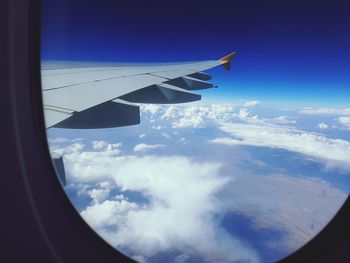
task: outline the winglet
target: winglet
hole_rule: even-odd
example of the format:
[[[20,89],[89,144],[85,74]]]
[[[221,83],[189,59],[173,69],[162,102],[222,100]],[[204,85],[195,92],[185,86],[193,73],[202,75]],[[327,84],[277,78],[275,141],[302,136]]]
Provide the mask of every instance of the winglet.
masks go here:
[[[236,55],[237,52],[235,51],[225,56],[220,59],[219,60],[227,71],[231,70],[230,69],[231,63],[232,58]]]

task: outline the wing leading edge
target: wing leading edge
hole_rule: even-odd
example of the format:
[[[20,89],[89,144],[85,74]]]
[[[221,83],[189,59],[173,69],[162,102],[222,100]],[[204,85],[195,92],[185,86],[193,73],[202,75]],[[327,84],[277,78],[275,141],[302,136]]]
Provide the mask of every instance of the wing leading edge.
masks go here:
[[[192,92],[198,90],[211,88],[215,85],[210,83],[211,75],[201,72],[222,64],[226,70],[230,70],[231,61],[237,52],[233,52],[218,60],[157,65],[113,67],[96,67],[52,69],[42,69],[42,80],[45,120],[47,128],[53,127],[64,128],[89,129],[128,126],[141,123],[138,103],[148,103],[165,104],[182,103],[196,101],[201,99],[201,95]]]

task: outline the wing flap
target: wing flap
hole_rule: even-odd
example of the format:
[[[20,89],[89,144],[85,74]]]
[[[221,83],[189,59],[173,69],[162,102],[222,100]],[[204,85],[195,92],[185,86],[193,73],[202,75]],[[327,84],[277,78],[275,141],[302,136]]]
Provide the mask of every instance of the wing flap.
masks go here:
[[[162,84],[160,85],[152,85],[136,91],[132,92],[121,97],[120,98],[127,101],[137,103],[152,103],[165,104],[182,103],[196,101],[201,99],[200,95],[188,91],[188,90],[167,84]]]
[[[115,100],[106,102],[98,105],[76,113],[72,115],[68,118],[52,126],[58,128],[83,129],[95,129],[102,128],[119,127],[140,124],[140,115],[139,106],[124,101],[119,99]]]
[[[174,79],[164,82],[184,89],[191,90],[197,90],[206,89],[214,87],[214,84],[213,84],[209,82],[199,80],[195,78],[189,77],[182,77]]]
[[[189,75],[188,76],[199,80],[206,81],[211,80],[212,76],[211,78],[211,75],[201,72],[197,72]]]

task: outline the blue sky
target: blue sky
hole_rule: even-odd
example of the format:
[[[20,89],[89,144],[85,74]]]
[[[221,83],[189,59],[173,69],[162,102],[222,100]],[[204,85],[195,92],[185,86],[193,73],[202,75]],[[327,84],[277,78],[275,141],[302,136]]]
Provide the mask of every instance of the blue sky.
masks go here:
[[[80,1],[47,0],[42,2],[42,59],[47,60],[154,62],[186,61],[216,59],[235,49],[239,52],[233,64],[232,72],[228,73],[220,69],[214,71],[214,81],[220,85],[220,93],[214,92],[208,94],[218,99],[254,98],[273,103],[333,106],[349,106],[350,84],[350,36],[348,32],[350,25],[349,9],[339,1],[334,1],[330,4],[317,1],[207,1]]]

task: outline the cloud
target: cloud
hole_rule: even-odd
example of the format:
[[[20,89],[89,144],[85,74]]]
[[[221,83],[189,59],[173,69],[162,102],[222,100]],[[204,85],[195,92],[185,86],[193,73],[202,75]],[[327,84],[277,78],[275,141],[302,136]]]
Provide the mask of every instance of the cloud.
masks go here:
[[[255,231],[276,229],[287,234],[276,241],[268,241],[267,245],[290,252],[309,241],[329,220],[345,199],[347,195],[323,182],[306,178],[296,178],[279,174],[256,176],[250,174],[225,176],[221,175],[221,164],[213,162],[195,162],[189,158],[178,156],[163,157],[153,156],[138,157],[134,156],[121,156],[100,152],[75,152],[68,154],[71,158],[66,159],[68,164],[68,176],[74,177],[77,183],[88,181],[96,187],[85,190],[93,201],[81,211],[82,218],[108,242],[121,251],[134,258],[143,259],[146,263],[148,258],[159,253],[170,251],[179,251],[179,261],[190,253],[197,253],[202,256],[209,262],[255,262],[259,261],[256,252],[239,241],[234,235],[227,232],[216,219],[230,211],[247,216],[252,220]],[[148,200],[147,204],[127,199],[128,193],[138,193]],[[110,192],[117,188],[121,193],[112,198]],[[267,164],[257,160],[256,165],[263,167]]]
[[[68,154],[77,153],[75,152],[80,152],[85,146],[85,144],[81,143],[73,143],[66,147],[61,147],[51,146],[50,144],[50,152],[52,156],[62,156]]]
[[[107,152],[108,151],[120,152],[120,150],[116,150],[122,146],[122,143],[116,143],[114,144],[108,144],[106,148]]]
[[[48,138],[48,142],[51,143],[70,143],[83,141],[85,139],[80,138],[70,139],[58,137],[59,138]]]
[[[187,138],[181,137],[178,141],[185,144],[186,143],[187,143],[189,142],[185,139]]]
[[[337,119],[339,123],[343,125],[345,128],[350,130],[350,117],[340,117]]]
[[[318,124],[319,129],[327,129],[328,127],[328,125],[322,122]]]
[[[165,147],[167,145],[159,144],[152,144],[154,145],[142,143],[141,144],[137,144],[134,148],[134,152],[143,152],[145,151],[157,149]]]
[[[280,237],[272,246],[294,249],[307,241],[325,225],[331,216],[340,205],[346,195],[324,183],[307,178],[301,179],[279,174],[259,176],[254,176],[248,173],[243,176],[236,175],[236,171],[219,163],[198,161],[179,156],[140,156],[131,151],[144,152],[166,146],[161,144],[139,144],[129,150],[133,155],[120,155],[120,144],[113,144],[103,141],[95,141],[95,148],[91,151],[83,151],[84,145],[78,144],[63,148],[57,148],[64,154],[68,183],[85,185],[79,189],[89,199],[89,203],[80,210],[81,214],[93,228],[113,246],[141,262],[158,253],[176,251],[176,262],[186,261],[191,254],[198,253],[209,262],[254,262],[259,260],[255,251],[237,238],[234,232],[228,233],[221,224],[221,218],[229,211],[246,215],[253,223],[254,229],[277,229],[287,233],[287,237]],[[206,128],[214,134],[226,133],[226,137],[215,138],[212,142],[231,145],[249,145],[284,149],[301,153],[326,162],[330,167],[333,162],[337,167],[349,162],[349,142],[344,140],[330,139],[320,134],[308,132],[285,126],[296,122],[291,117],[283,115],[275,118],[266,119],[250,113],[247,105],[241,108],[230,105],[213,104],[206,106],[197,105],[188,107],[172,106],[146,107],[142,116],[154,123],[148,126],[161,127],[167,135],[174,134],[165,129],[172,127],[181,128]],[[193,134],[186,134],[186,130],[177,130],[179,136],[172,135],[174,142],[186,142],[191,141]],[[256,160],[251,162],[259,169],[269,170],[271,164]],[[135,135],[144,138],[143,127]],[[165,137],[161,130],[158,136]],[[241,122],[228,124],[233,121]]]
[[[141,139],[145,138],[146,136],[146,134],[140,134],[139,137]]]
[[[250,100],[252,101],[248,101],[243,104],[243,107],[253,107],[259,104],[261,104],[261,102],[257,100]]]
[[[161,106],[156,104],[141,104],[140,109],[142,114],[143,112],[146,113],[154,114],[157,113],[161,108]]]
[[[299,113],[314,115],[350,115],[350,108],[338,109],[340,108],[304,108],[300,110],[299,109]]]
[[[296,121],[291,119],[291,117],[284,115],[282,116],[281,116],[274,118],[270,120],[272,123],[286,125],[291,124],[295,124],[296,122]]]
[[[150,202],[146,204],[141,204],[128,200],[121,195],[116,199],[105,199],[109,191],[90,190],[89,194],[95,200],[80,213],[87,223],[112,245],[122,251],[127,248],[127,254],[137,258],[147,258],[158,253],[169,251],[178,251],[182,254],[191,253],[197,253],[206,258],[206,262],[233,262],[237,261],[258,262],[256,253],[224,230],[217,221],[215,215],[222,212],[223,207],[217,198],[217,194],[231,179],[219,175],[220,165],[216,163],[197,163],[188,158],[177,156],[165,157],[147,156],[143,157],[129,156],[105,156],[101,159],[95,158],[90,161],[90,165],[96,168],[95,172],[86,167],[87,161],[82,151],[79,158],[74,160],[76,170],[69,165],[69,174],[83,182],[93,174],[96,182],[113,178],[116,187],[123,193],[138,192]]]
[[[208,107],[194,106],[192,107],[188,107],[180,109],[179,107],[174,107],[169,110],[168,110],[162,115],[161,119],[172,119],[172,127],[175,128],[203,128],[207,125],[205,120],[208,113]]]
[[[247,108],[241,108],[238,114],[237,115],[239,118],[243,120],[248,119],[253,119],[253,120],[258,118],[258,116],[257,115],[253,116],[250,115],[250,113]]]
[[[170,139],[171,137],[169,134],[165,133],[161,133],[161,137],[162,136],[167,139]]]
[[[115,160],[122,162],[124,157],[119,155],[121,150],[108,150],[106,149],[102,151],[83,151],[67,152],[63,155],[66,174],[68,184],[73,183],[99,183],[110,180],[110,170],[112,167],[110,160]]]
[[[107,147],[108,143],[104,141],[93,141],[92,143],[93,149],[100,150],[106,147]]]
[[[296,152],[316,158],[317,160],[326,162],[328,167],[338,167],[350,169],[350,142],[339,139],[331,139],[319,134],[304,131],[291,127],[275,125],[259,124],[249,124],[227,123],[221,125],[220,129],[230,135],[232,137],[222,137],[211,140],[209,142],[230,145],[245,145],[265,147],[285,149],[291,151]]]
[[[106,200],[110,193],[110,189],[106,188],[108,189],[93,189],[88,192],[88,193],[91,199],[92,198],[94,203],[101,203],[101,202]]]
[[[112,144],[108,143],[105,141],[93,141],[92,144],[94,150],[105,150],[110,151],[119,152],[121,151],[117,149],[122,146],[122,143],[118,143]]]
[[[198,115],[193,115],[191,116],[185,116],[178,120],[174,122],[173,121],[172,127],[175,128],[191,128],[189,127],[196,128],[204,128],[205,126],[205,122],[202,116]]]
[[[221,121],[227,121],[234,117],[234,111],[235,107],[230,104],[212,104],[208,105],[185,106],[181,105],[161,106],[155,110],[151,111],[149,110],[145,111],[149,114],[147,117],[151,123],[158,123],[153,125],[155,129],[159,126],[161,128],[165,128],[157,124],[161,121],[166,121],[171,124],[172,128],[202,128],[206,127],[209,123]]]

